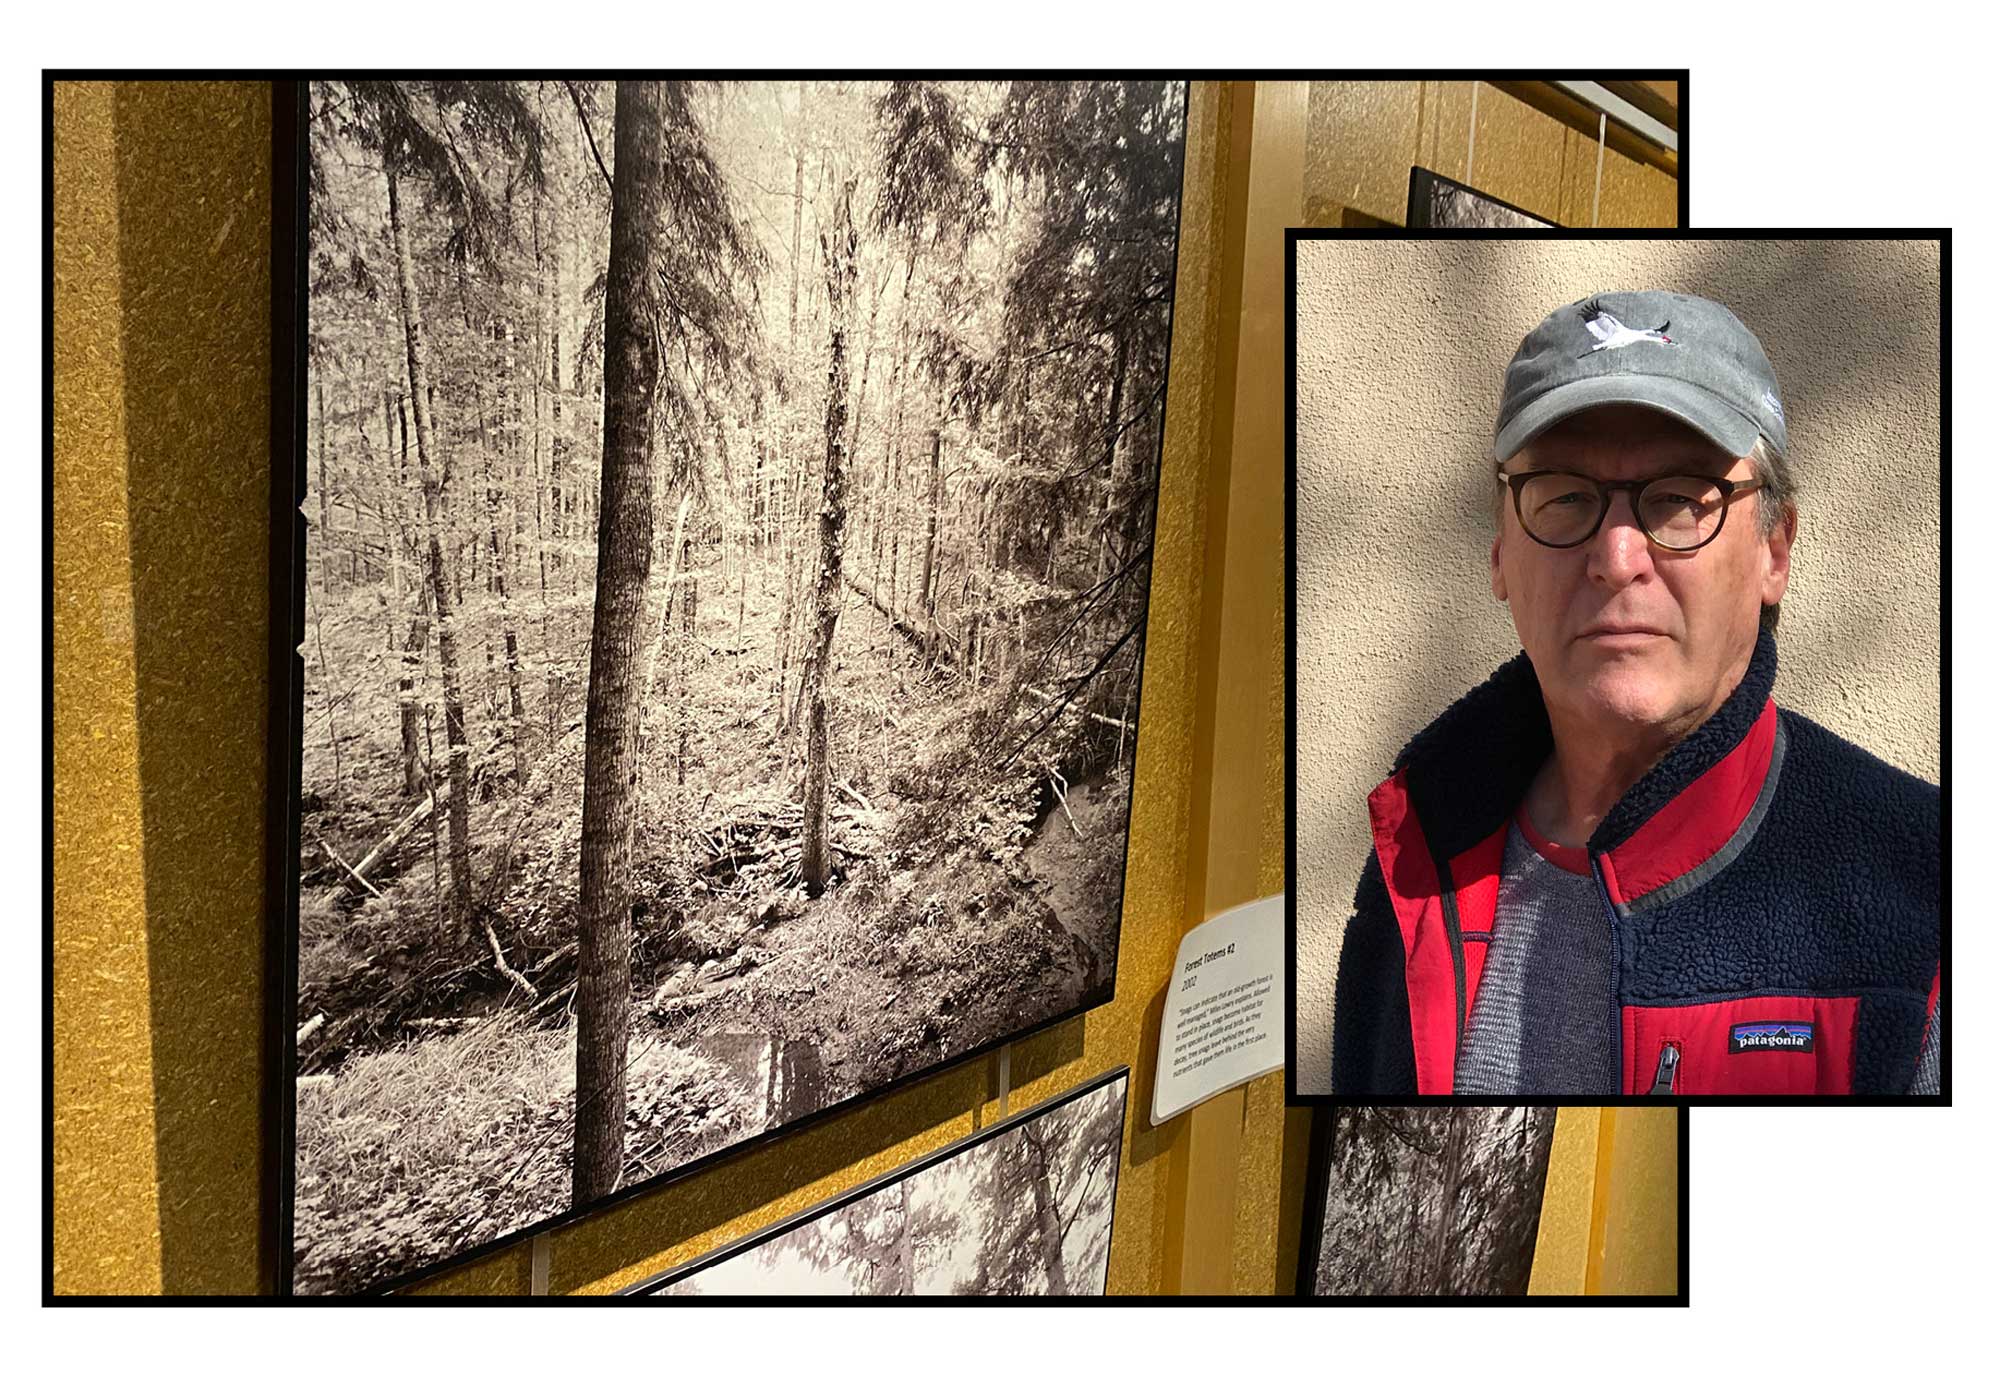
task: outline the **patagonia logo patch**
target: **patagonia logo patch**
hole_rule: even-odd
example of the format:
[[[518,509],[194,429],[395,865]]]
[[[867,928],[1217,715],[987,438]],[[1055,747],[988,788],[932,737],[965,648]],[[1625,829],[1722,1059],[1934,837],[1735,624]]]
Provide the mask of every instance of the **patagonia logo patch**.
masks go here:
[[[1733,1054],[1754,1051],[1782,1051],[1811,1052],[1814,1045],[1814,1025],[1808,1021],[1764,1021],[1731,1025],[1729,1052]]]

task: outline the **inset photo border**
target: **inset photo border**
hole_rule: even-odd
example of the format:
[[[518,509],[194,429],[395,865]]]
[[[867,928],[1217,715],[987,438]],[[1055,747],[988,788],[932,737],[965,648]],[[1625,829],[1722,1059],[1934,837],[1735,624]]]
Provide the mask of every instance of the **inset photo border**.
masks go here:
[[[1287,875],[1295,917],[1288,931],[1288,1101],[1569,1105],[1629,1104],[1663,1086],[1705,1105],[1950,1105],[1952,1099],[1949,713],[1950,231],[1550,230],[1291,230],[1287,236]],[[1786,880],[1815,911],[1809,931],[1767,933],[1801,953],[1781,978],[1667,986],[1662,928],[1626,926],[1621,951],[1653,948],[1648,984],[1621,964],[1616,1046],[1627,1093],[1420,1095],[1409,1087],[1408,1048],[1382,1051],[1400,1086],[1339,1091],[1330,1076],[1338,1020],[1413,1030],[1407,941],[1393,923],[1374,922],[1365,943],[1347,938],[1358,882],[1375,852],[1368,799],[1453,703],[1520,679],[1515,600],[1497,601],[1492,555],[1501,508],[1492,455],[1495,414],[1510,354],[1542,319],[1576,301],[1577,356],[1618,332],[1599,298],[1645,288],[1721,301],[1760,337],[1784,389],[1781,405],[1796,482],[1797,527],[1779,628],[1763,628],[1751,666],[1780,709],[1751,744],[1785,764],[1761,778],[1866,778],[1908,802],[1868,808],[1905,862],[1877,867],[1889,887],[1856,907],[1823,862],[1785,864]],[[1422,1004],[1436,1072],[1472,1004],[1492,933],[1482,924],[1433,944]],[[1765,860],[1797,827],[1786,821],[1745,833],[1692,883],[1661,889],[1658,901],[1705,901],[1715,940],[1743,927],[1716,903],[1747,880],[1727,863]],[[1763,1054],[1754,1088],[1707,1087],[1747,1081],[1728,1055],[1769,1024],[1794,1028],[1777,1050],[1824,1043],[1821,1054]],[[1344,963],[1405,971],[1359,981],[1344,1014],[1332,988]],[[1460,858],[1491,829],[1441,836],[1431,867]],[[1669,309],[1630,326],[1677,339],[1688,322]],[[1307,292],[1303,255],[1345,256]],[[1548,752],[1548,743],[1498,730],[1494,746]],[[1870,328],[1827,336],[1827,318],[1868,319]],[[1731,905],[1781,922],[1772,903],[1744,899]],[[1316,495],[1300,492],[1308,455],[1321,471]],[[1929,884],[1900,901],[1882,895],[1904,881]],[[1854,1045],[1898,1046],[1861,1063]],[[1679,1043],[1698,1006],[1714,1013]],[[1905,455],[1886,480],[1878,456]],[[1797,788],[1779,812],[1799,815]]]

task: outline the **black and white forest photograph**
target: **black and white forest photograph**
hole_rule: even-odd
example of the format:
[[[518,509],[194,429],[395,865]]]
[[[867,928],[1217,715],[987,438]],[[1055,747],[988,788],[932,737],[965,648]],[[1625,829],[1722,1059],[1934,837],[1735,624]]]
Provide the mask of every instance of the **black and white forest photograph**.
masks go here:
[[[1525,1296],[1533,1267],[1557,1107],[1334,1107],[1317,1143],[1324,1180],[1317,1228],[1309,1217],[1302,1248],[1310,1266],[1311,1292],[1323,1296]]]
[[[932,1160],[921,1161],[842,1201],[807,1214],[635,1290],[659,1296],[1102,1296],[1106,1290],[1114,1201],[1125,1111],[1127,1074],[1122,1071],[1050,1107],[1001,1124]]]
[[[375,1292],[1111,998],[1116,971],[1176,258],[1185,111],[1178,81],[311,81],[304,103],[303,605],[294,989],[285,1261],[293,1293]],[[938,1283],[1072,1284],[1038,1231],[1026,1266],[928,1222],[930,1181],[912,1182],[895,1245]]]

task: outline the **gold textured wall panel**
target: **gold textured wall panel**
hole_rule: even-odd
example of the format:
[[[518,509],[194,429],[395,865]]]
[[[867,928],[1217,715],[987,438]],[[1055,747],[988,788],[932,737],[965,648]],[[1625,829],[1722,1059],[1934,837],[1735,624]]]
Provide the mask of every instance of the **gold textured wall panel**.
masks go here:
[[[1225,88],[1232,115],[1224,307],[1230,322],[1218,337],[1216,451],[1211,461],[1203,710],[1196,759],[1188,915],[1190,925],[1243,902],[1284,890],[1283,506],[1270,497],[1283,486],[1284,228],[1298,222],[1309,139],[1309,87],[1299,82],[1240,82]],[[1282,1075],[1272,1074],[1194,1109],[1181,1188],[1177,1292],[1250,1294],[1289,1290],[1294,1272],[1309,1113],[1284,1108]]]
[[[160,1283],[135,692],[124,473],[124,420],[113,87],[95,83],[60,86],[54,98],[54,156],[74,174],[56,180],[54,200],[54,535],[62,556],[53,560],[54,901],[57,935],[53,956],[54,1180],[59,1205],[54,1214],[54,1290],[60,1292],[140,1293],[157,1291]]]
[[[58,1284],[65,1292],[127,1287],[149,1271],[118,1257],[155,1253],[158,1286],[179,1293],[251,1292],[260,1279],[263,842],[266,701],[271,127],[269,86],[251,82],[131,83],[58,89],[57,187],[64,204],[115,205],[115,224],[94,213],[61,251],[82,290],[56,292],[56,330],[100,364],[115,355],[120,373],[60,369],[65,392],[88,387],[104,415],[118,387],[123,426],[93,427],[66,410],[55,428],[56,562],[65,591],[93,587],[107,616],[116,598],[130,596],[130,669],[101,671],[68,625],[56,665],[64,721],[58,790],[93,775],[114,789],[101,813],[74,789],[59,808],[55,1016],[62,1055],[57,1094]],[[142,861],[143,907],[133,903],[130,868],[92,870],[92,858],[121,841]],[[158,1195],[150,1218],[127,1204],[124,1194],[150,1176]],[[102,753],[68,750],[83,720],[103,726]],[[140,1097],[151,1097],[150,1151],[135,1143]],[[117,310],[105,310],[104,282],[116,273]],[[130,814],[128,782],[136,775],[139,816]],[[144,998],[145,1028],[132,1019],[133,997]]]
[[[1616,1107],[1600,1109],[1611,1116],[1615,1145],[1599,1175],[1605,1180],[1599,1204],[1598,1226],[1601,1246],[1589,1291],[1622,1294],[1673,1294],[1679,1289],[1679,1228],[1661,1219],[1677,1217],[1680,1204],[1679,1112],[1657,1108]]]
[[[1650,1107],[1560,1108],[1553,1143],[1529,1291],[1531,1295],[1674,1295],[1679,1286],[1679,1108]]]
[[[1312,82],[1309,97],[1304,189],[1312,224],[1337,224],[1338,208],[1345,205],[1396,224],[1403,223],[1410,166],[1421,157],[1419,136],[1426,83],[1375,81]]]
[[[1529,1289],[1531,1295],[1567,1295],[1584,1293],[1592,1240],[1597,1180],[1601,1107],[1559,1108],[1544,1194],[1543,1207]]]
[[[1491,84],[1460,81],[1362,81],[1311,82],[1302,224],[1338,227],[1343,207],[1398,225],[1405,223],[1410,169],[1419,165],[1565,226],[1589,226],[1597,174],[1597,142]],[[1678,224],[1678,182],[1666,172],[1606,149],[1598,224],[1607,227],[1663,227]],[[1478,84],[1477,129],[1473,133],[1473,85]],[[1468,134],[1473,162],[1467,175]]]
[[[1593,191],[1598,192],[1597,223],[1603,227],[1643,227],[1677,224],[1679,182],[1658,168],[1629,159],[1607,147],[1603,157],[1602,189],[1597,187],[1597,143],[1577,130],[1563,128],[1566,149],[1559,224],[1591,227]]]
[[[1433,82],[1425,106],[1426,166],[1541,217],[1561,222],[1564,154],[1570,131],[1562,123],[1485,83]],[[1471,175],[1467,176],[1465,160],[1472,123],[1472,102],[1475,83],[1478,87],[1477,126],[1470,142],[1472,157]]]

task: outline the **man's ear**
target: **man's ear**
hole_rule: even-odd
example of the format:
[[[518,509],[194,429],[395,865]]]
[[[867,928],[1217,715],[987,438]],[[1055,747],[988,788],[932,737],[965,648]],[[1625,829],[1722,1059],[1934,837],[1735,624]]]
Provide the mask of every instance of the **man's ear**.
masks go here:
[[[1778,521],[1765,539],[1767,559],[1760,590],[1762,604],[1772,606],[1779,604],[1788,587],[1791,549],[1796,536],[1797,512],[1795,507],[1787,505]]]
[[[1496,532],[1490,549],[1490,579],[1492,591],[1497,601],[1507,602],[1508,594],[1501,562],[1501,535]]]

